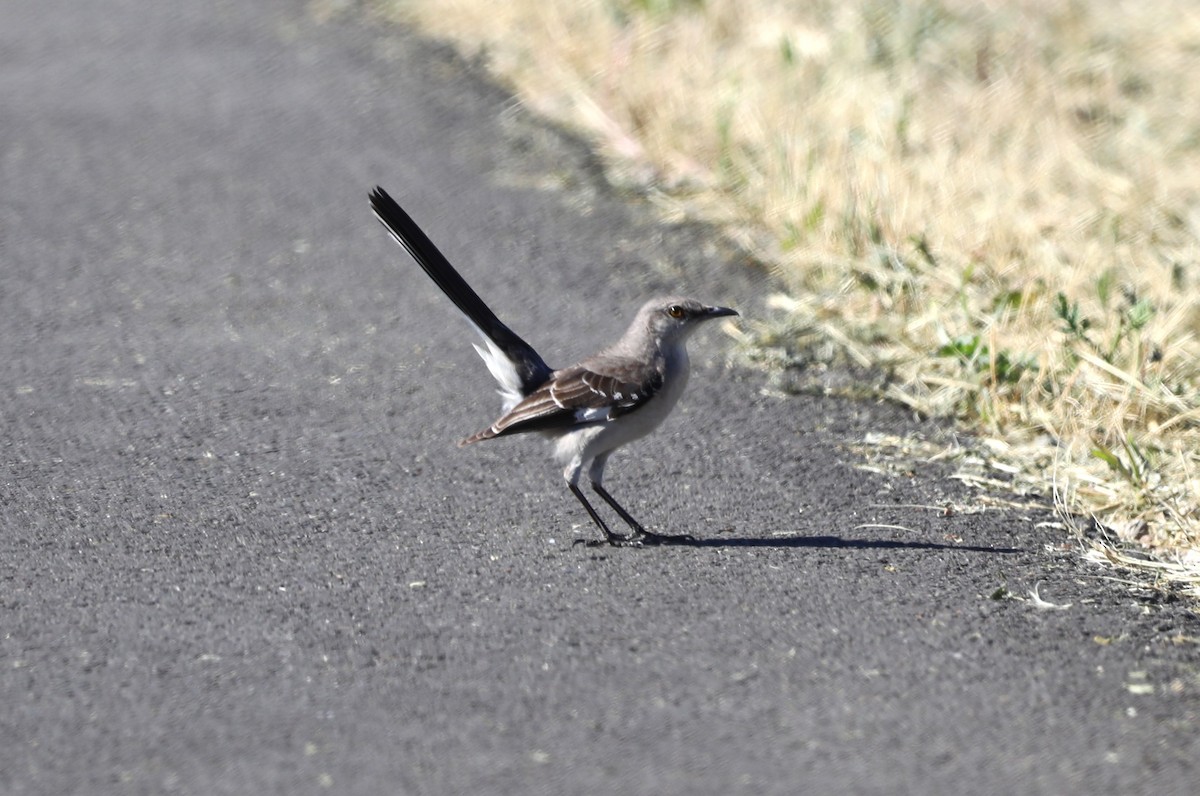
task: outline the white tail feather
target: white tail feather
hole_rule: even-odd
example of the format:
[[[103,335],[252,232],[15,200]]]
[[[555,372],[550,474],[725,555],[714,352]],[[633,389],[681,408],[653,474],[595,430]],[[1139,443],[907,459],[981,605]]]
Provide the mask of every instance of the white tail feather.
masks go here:
[[[485,346],[473,344],[475,350],[483,360],[492,375],[499,385],[498,393],[502,399],[502,411],[506,412],[518,403],[525,397],[521,391],[521,381],[512,362],[497,345],[485,337],[484,342]]]

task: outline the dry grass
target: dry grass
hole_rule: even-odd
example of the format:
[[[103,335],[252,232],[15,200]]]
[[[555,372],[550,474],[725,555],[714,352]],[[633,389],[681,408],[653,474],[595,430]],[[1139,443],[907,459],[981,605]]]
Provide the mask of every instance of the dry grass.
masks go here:
[[[1175,556],[1200,581],[1200,87],[1200,8],[1189,0],[1095,1],[871,0],[618,0],[488,3],[477,0],[378,0],[379,8],[477,54],[533,109],[587,132],[608,158],[618,181],[648,191],[666,211],[711,219],[776,268],[789,296],[774,303],[791,328],[820,331],[824,344],[894,373],[893,396],[925,412],[956,415],[983,434],[1003,441],[1001,456],[1052,485],[1072,512],[1094,516],[1121,535]],[[768,343],[796,346],[771,330],[762,330]]]

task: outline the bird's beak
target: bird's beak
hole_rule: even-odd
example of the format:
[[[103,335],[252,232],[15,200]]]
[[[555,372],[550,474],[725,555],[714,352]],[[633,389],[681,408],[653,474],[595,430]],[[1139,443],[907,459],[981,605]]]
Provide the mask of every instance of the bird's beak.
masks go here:
[[[732,308],[712,306],[713,307],[707,307],[704,313],[704,318],[713,318],[727,316],[739,316],[738,312]]]

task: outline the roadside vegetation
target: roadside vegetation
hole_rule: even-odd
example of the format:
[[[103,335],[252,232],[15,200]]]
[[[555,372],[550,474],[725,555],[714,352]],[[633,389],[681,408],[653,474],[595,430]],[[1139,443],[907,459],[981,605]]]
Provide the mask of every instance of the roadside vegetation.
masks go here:
[[[613,182],[646,193],[670,217],[695,217],[719,224],[732,239],[776,270],[781,290],[754,340],[762,357],[788,363],[844,359],[891,373],[888,395],[927,414],[953,415],[987,441],[988,456],[1003,470],[1044,484],[1070,516],[1094,518],[1117,538],[1155,549],[1157,570],[1200,588],[1200,96],[1200,7],[1188,0],[1012,0],[840,0],[613,0],[488,3],[481,0],[375,0],[374,8],[479,56],[530,108],[589,135],[609,163]]]

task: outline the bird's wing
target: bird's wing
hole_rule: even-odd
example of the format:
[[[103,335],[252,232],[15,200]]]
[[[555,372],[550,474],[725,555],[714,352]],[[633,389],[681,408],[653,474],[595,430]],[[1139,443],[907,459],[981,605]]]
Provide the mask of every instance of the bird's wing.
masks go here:
[[[555,372],[549,380],[493,423],[490,427],[464,440],[461,445],[502,435],[559,429],[607,422],[635,411],[653,399],[663,386],[662,368],[631,363],[629,367],[610,369],[606,374],[581,365]]]

